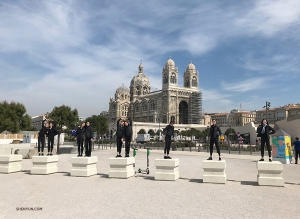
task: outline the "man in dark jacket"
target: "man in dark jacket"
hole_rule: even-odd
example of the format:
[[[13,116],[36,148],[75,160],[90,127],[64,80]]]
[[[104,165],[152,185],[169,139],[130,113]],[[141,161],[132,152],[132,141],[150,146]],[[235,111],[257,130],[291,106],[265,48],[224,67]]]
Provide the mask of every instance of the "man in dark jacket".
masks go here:
[[[132,138],[132,123],[129,117],[124,123],[123,139],[125,140],[125,157],[129,157],[130,150],[130,146]]]
[[[264,118],[261,122],[261,124],[257,129],[258,137],[261,137],[261,159],[258,161],[264,161],[264,148],[266,144],[267,146],[269,158],[269,162],[272,162],[271,155],[270,137],[269,135],[275,133],[275,130],[270,126],[269,125],[267,120],[265,119]]]
[[[117,122],[117,127],[116,134],[117,140],[116,138],[117,142],[117,154],[116,158],[121,157],[122,157],[121,154],[122,146],[124,139],[123,140],[124,134],[124,121],[120,118]]]
[[[76,130],[75,140],[77,140],[78,150],[78,157],[81,157],[83,153],[83,145],[85,134],[85,123],[82,123],[81,127],[78,127],[77,132]]]
[[[299,163],[298,162],[298,155],[300,159],[300,142],[298,137],[294,138],[297,140],[292,144],[294,144],[294,148],[295,160],[295,164]]]
[[[47,156],[50,156],[48,155],[52,156],[53,147],[54,143],[54,139],[55,135],[59,134],[58,133],[57,131],[53,126],[53,122],[50,122],[49,125],[49,127],[47,131],[48,141],[48,152]]]
[[[47,121],[46,124],[44,119],[42,122],[42,127],[39,132],[38,135],[38,150],[39,156],[44,156],[43,151],[44,151],[45,143],[45,137],[47,133],[48,125]]]
[[[214,119],[213,118],[212,123],[213,123],[210,128],[210,134],[209,132],[210,140],[210,157],[206,160],[212,160],[213,149],[213,145],[215,144],[217,151],[217,152],[219,156],[219,161],[221,161],[220,153],[219,142],[219,137],[222,133],[220,127],[216,125],[216,120]]]
[[[164,159],[172,159],[169,155],[171,143],[171,138],[174,134],[174,124],[172,120],[163,130],[163,131],[165,134],[165,142],[164,155]]]
[[[85,155],[86,157],[90,157],[91,156],[92,142],[93,138],[93,134],[92,127],[91,127],[89,122],[86,122],[85,133]]]

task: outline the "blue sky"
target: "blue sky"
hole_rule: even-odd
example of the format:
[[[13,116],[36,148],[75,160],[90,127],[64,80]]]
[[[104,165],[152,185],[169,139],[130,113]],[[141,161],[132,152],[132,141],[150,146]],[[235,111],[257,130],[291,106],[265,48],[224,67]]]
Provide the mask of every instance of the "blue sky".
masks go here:
[[[161,73],[164,65],[171,55],[179,70],[179,79],[182,86],[184,70],[192,60],[200,74],[200,89],[203,93],[203,108],[205,112],[224,112],[241,106],[246,110],[260,109],[267,99],[273,107],[287,104],[300,102],[300,88],[299,84],[300,68],[300,0],[280,0],[234,1],[230,0],[208,1],[183,1],[178,0],[166,1],[153,0],[149,1],[95,1],[67,1],[1,0],[0,5],[0,100],[16,101],[24,103],[29,114],[33,115],[51,111],[54,106],[65,104],[78,109],[81,116],[89,116],[108,109],[109,97],[114,95],[116,89],[123,84],[129,86],[131,78],[138,72],[138,64],[143,60],[144,72],[149,77],[152,89],[161,89]]]

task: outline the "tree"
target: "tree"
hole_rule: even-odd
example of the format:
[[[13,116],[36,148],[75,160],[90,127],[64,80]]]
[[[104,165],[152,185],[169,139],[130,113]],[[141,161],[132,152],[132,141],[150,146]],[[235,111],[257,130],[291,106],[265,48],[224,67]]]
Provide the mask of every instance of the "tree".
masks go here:
[[[163,131],[160,129],[158,129],[156,133],[156,135],[161,135],[159,134]]]
[[[224,134],[227,136],[227,139],[233,140],[234,138],[228,136],[232,136],[230,135],[235,136],[236,136],[236,131],[232,128],[228,128],[225,132]]]
[[[77,128],[76,127],[79,125],[79,121],[78,112],[76,108],[73,110],[68,106],[63,105],[59,107],[54,107],[52,111],[48,116],[47,118],[50,120],[54,121],[55,124],[58,131],[58,136],[57,143],[58,141],[57,148],[57,154],[59,154],[59,150],[60,134],[61,132],[65,131],[68,133],[70,133],[71,129]]]
[[[30,128],[31,126],[31,117],[27,114],[26,113],[26,109],[24,105],[20,103],[13,102],[9,103],[6,101],[2,101],[4,102],[0,102],[0,133],[6,130],[12,132],[12,133],[16,133],[22,130],[26,130]]]
[[[155,133],[151,128],[148,132],[148,133],[150,136],[154,136],[155,134]]]
[[[56,127],[60,132],[65,131],[69,134],[71,130],[75,128],[79,125],[79,121],[78,112],[76,108],[73,111],[69,106],[61,105],[63,106],[55,107],[53,108],[52,112],[48,115],[48,119],[54,121],[55,125],[56,123]]]
[[[97,133],[97,136],[107,134],[105,133],[109,133],[108,126],[108,122],[106,117],[99,115],[93,115],[90,117],[86,118],[86,122],[90,122],[90,124],[95,132]]]
[[[140,134],[146,134],[146,131],[143,129],[142,129],[137,133]]]

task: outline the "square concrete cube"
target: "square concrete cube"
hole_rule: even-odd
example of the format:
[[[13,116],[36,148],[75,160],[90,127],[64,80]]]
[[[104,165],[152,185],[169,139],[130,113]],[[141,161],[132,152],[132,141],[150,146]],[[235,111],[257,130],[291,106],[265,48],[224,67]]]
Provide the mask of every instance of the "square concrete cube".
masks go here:
[[[179,177],[179,173],[178,169],[179,163],[179,159],[156,159],[155,161],[156,171],[155,176],[155,180],[172,181],[176,181]]]
[[[135,159],[134,157],[131,157],[127,158],[110,158],[109,161],[110,169],[109,174],[109,178],[126,178],[124,179],[131,177],[135,175],[135,171],[133,167],[133,166],[135,163]]]
[[[206,183],[227,184],[226,183],[227,179],[225,171],[226,167],[226,161],[222,160],[223,161],[204,160],[202,164],[204,171],[203,178],[203,182]]]
[[[278,186],[283,187],[284,185],[284,180],[282,176],[283,166],[283,165],[281,162],[277,161],[270,162],[264,161],[259,161],[257,162],[258,176],[257,174],[258,185],[265,186]]]
[[[58,156],[56,155],[52,155],[54,156],[34,156],[32,157],[32,161],[33,165],[31,170],[31,174],[36,175],[45,175],[55,173],[58,171],[58,167],[57,164],[58,160]]]
[[[96,165],[98,161],[98,157],[94,156],[90,157],[72,157],[71,161],[72,165],[71,173],[70,174],[71,176],[86,177],[94,175],[98,174],[97,173],[97,169]]]
[[[0,155],[0,173],[10,173],[17,172],[21,171],[22,168],[21,163],[22,159],[22,155]]]

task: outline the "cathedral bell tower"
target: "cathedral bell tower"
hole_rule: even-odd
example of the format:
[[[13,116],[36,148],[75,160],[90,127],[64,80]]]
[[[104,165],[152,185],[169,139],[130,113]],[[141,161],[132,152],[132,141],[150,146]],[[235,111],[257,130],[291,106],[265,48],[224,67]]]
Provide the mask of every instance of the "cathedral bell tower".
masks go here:
[[[167,89],[171,87],[177,87],[178,85],[178,69],[176,66],[174,61],[171,58],[166,62],[165,66],[162,71],[162,88],[163,90]]]

